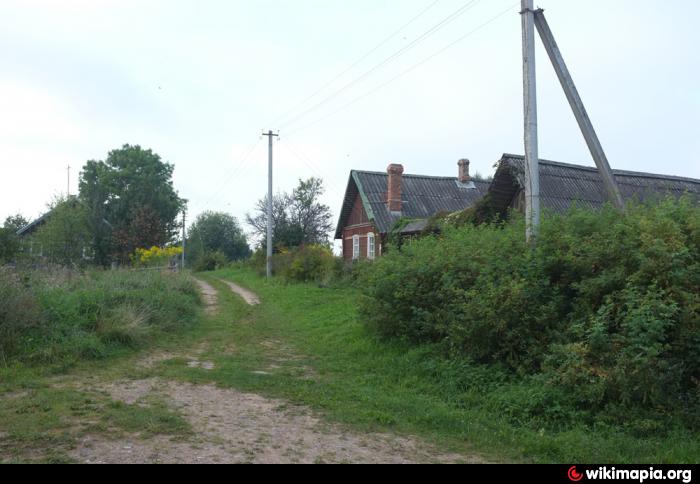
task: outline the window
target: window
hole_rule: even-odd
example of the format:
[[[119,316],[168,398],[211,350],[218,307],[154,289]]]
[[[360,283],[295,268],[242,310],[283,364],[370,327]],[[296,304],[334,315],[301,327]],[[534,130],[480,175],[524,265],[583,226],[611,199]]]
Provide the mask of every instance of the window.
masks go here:
[[[367,237],[368,241],[367,246],[367,255],[368,259],[374,259],[375,257],[376,252],[375,245],[375,235],[372,233],[368,233]]]
[[[360,253],[360,240],[359,235],[353,235],[353,246],[352,259],[355,260],[359,259]]]

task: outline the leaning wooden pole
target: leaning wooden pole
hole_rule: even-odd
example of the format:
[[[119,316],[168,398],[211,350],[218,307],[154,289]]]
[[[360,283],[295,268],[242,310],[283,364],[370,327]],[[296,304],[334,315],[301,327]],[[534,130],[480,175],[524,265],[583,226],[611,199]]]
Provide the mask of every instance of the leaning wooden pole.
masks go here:
[[[625,206],[618,186],[605,153],[583,103],[544,15],[543,10],[539,9],[534,14],[535,24],[571,107],[603,181],[609,200],[618,210],[624,210]]]

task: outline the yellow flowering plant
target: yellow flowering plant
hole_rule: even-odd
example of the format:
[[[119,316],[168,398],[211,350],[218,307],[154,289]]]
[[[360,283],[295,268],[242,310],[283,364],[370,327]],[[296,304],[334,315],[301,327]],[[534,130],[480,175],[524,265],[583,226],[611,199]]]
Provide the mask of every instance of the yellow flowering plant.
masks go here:
[[[173,257],[176,257],[182,254],[182,247],[160,247],[154,246],[149,249],[137,248],[131,258],[134,265],[140,267],[153,267],[166,266]]]

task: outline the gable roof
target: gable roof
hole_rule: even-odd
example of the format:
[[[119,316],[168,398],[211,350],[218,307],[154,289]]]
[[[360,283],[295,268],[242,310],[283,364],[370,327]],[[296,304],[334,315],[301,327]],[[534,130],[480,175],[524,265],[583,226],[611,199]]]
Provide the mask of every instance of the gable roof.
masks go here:
[[[540,160],[540,198],[542,208],[558,212],[567,211],[574,203],[583,208],[601,208],[608,200],[598,168],[544,160]],[[700,195],[700,180],[675,176],[618,170],[612,170],[624,200],[628,201],[635,200],[642,202],[660,197],[669,196],[679,197],[687,193],[694,193]],[[509,206],[520,189],[524,187],[525,160],[522,155],[504,154],[500,161],[489,193],[496,206],[504,210]]]
[[[388,175],[384,172],[377,172],[352,170],[349,179],[335,237],[337,239],[342,237],[342,233],[357,197],[359,195],[369,219],[373,222],[380,233],[387,233],[401,216],[415,219],[428,218],[442,211],[455,212],[472,206],[485,195],[491,182],[475,181],[463,184],[455,177],[441,177],[406,174],[402,175],[402,215],[394,215],[389,211],[387,203]]]

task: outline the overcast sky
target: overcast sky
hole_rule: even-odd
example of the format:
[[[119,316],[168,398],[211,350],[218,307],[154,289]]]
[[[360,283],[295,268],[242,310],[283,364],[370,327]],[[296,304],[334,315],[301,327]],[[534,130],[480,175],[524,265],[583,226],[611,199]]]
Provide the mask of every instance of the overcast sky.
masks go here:
[[[337,218],[350,169],[384,171],[389,163],[402,163],[407,173],[456,176],[458,158],[470,158],[473,170],[488,176],[503,152],[522,153],[522,88],[519,3],[512,0],[230,0],[220,1],[4,0],[0,1],[0,218],[19,212],[30,218],[39,215],[53,196],[66,192],[67,165],[71,164],[71,190],[75,193],[80,169],[87,159],[104,159],[108,151],[127,143],[150,148],[175,165],[174,186],[189,202],[190,218],[207,209],[228,211],[240,219],[267,190],[267,140],[260,137],[262,129],[280,130],[281,140],[275,143],[275,190],[291,190],[299,177],[321,176],[327,184],[325,200]],[[700,4],[698,0],[610,0],[600,1],[540,0],[613,168],[662,173],[700,178]],[[541,158],[594,165],[544,50],[538,45],[538,90]]]

